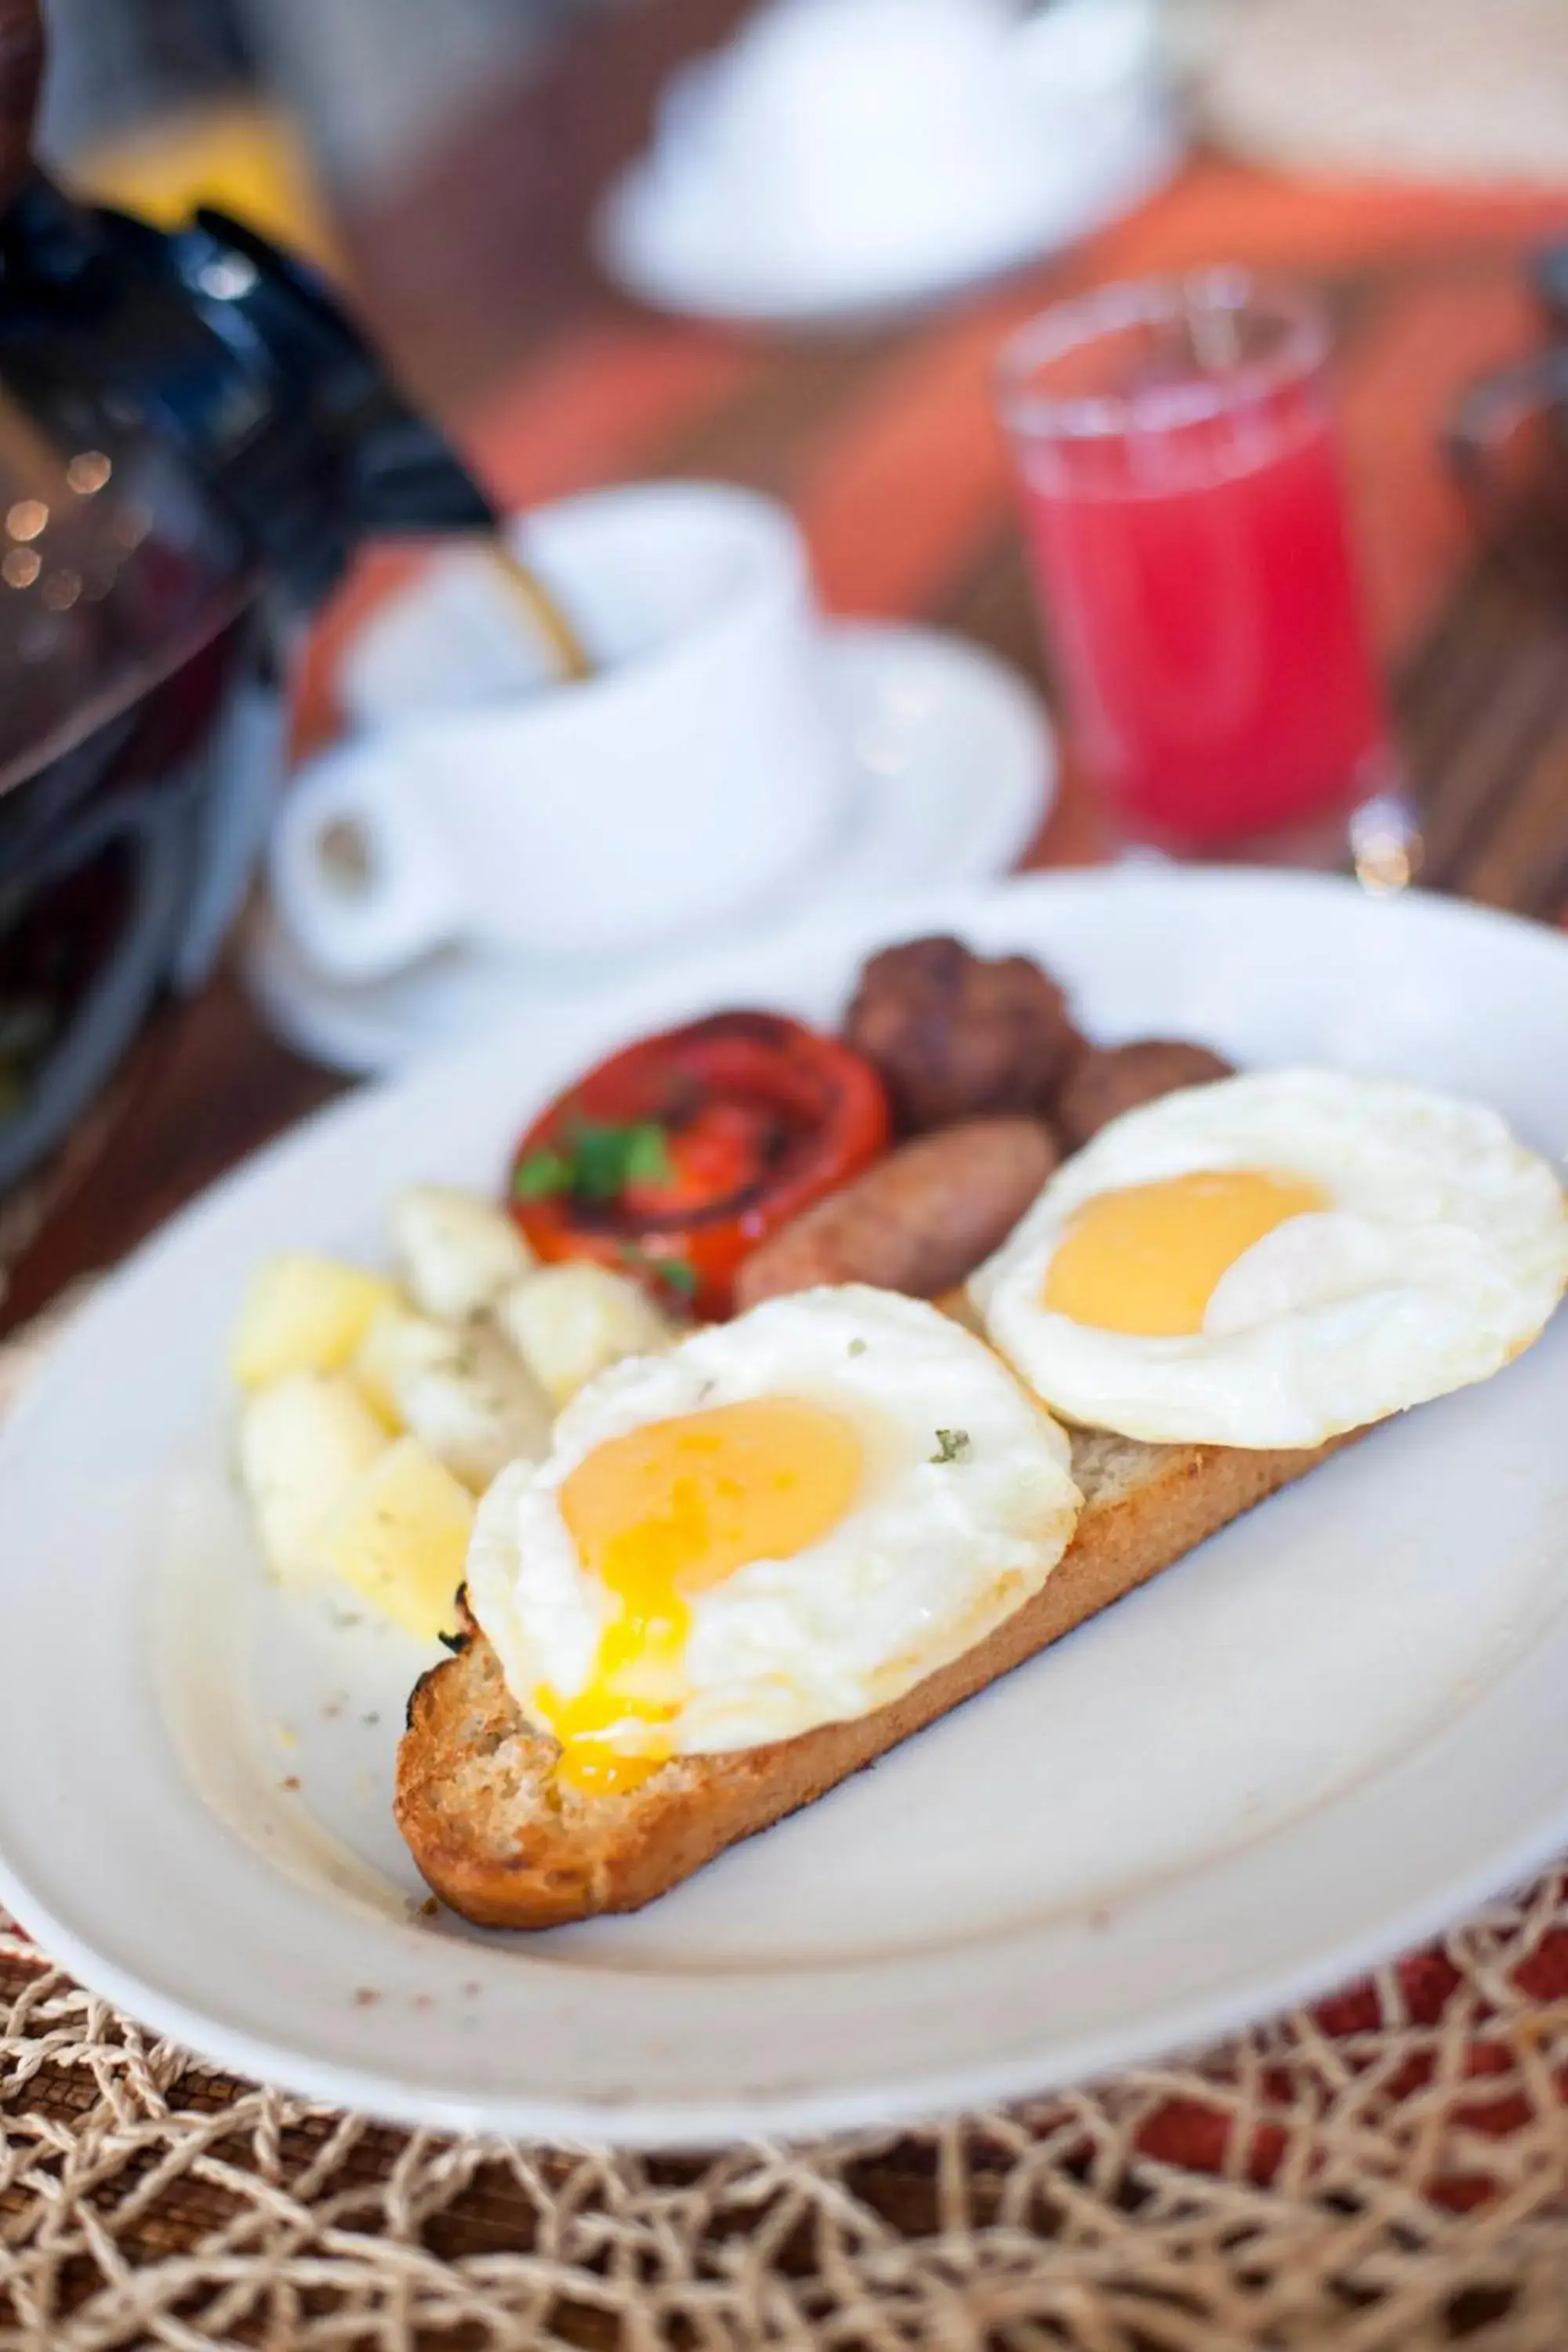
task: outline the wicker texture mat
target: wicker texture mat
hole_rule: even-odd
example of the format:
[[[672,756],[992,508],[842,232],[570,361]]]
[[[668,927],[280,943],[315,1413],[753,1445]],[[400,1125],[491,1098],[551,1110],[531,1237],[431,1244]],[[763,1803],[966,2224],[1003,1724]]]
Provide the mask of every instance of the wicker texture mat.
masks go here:
[[[1428,2352],[1461,2341],[1475,2352],[1560,2352],[1568,2336],[1568,1876],[1557,1874],[1348,1992],[1212,2050],[1016,2110],[790,2150],[761,2146],[658,2160],[410,2134],[283,2097],[204,2068],[69,1981],[0,1916],[0,2347],[32,2352],[247,2345],[286,2352],[404,2352],[404,2347],[664,2347],[718,2352],[760,2346],[868,2352],[930,2347],[1037,2352]],[[0,1412],[47,1339],[0,1349]]]
[[[1196,92],[1201,121],[1209,133],[1249,156],[1289,167],[1441,180],[1559,184],[1568,173],[1568,11],[1560,0],[1177,0],[1177,16],[1200,59]]]

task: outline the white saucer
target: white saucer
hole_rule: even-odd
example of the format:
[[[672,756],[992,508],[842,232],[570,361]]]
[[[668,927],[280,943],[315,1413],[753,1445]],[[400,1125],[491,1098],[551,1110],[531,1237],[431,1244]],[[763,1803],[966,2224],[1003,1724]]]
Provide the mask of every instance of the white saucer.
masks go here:
[[[1056,795],[1055,739],[1038,698],[1010,667],[973,646],[929,630],[887,624],[839,623],[825,630],[825,658],[854,780],[846,826],[819,866],[703,939],[689,938],[663,956],[546,961],[472,950],[445,953],[388,981],[352,986],[322,980],[303,962],[264,895],[258,895],[241,931],[238,953],[243,982],[270,1028],[298,1051],[327,1066],[359,1075],[406,1067],[507,1017],[615,982],[700,948],[775,929],[821,908],[870,900],[935,884],[988,880],[1009,870],[1033,840]]]
[[[750,218],[744,198],[726,189],[696,189],[685,176],[667,173],[651,152],[634,163],[610,189],[595,217],[594,242],[601,267],[627,291],[660,310],[744,323],[846,325],[914,308],[1017,270],[1128,212],[1171,177],[1181,159],[1183,142],[1159,89],[1142,82],[1082,104],[1067,122],[1053,113],[1041,121],[1039,179],[1014,202],[978,210],[963,226],[956,219],[941,252],[913,247],[900,257],[858,253],[846,241],[774,241]]]

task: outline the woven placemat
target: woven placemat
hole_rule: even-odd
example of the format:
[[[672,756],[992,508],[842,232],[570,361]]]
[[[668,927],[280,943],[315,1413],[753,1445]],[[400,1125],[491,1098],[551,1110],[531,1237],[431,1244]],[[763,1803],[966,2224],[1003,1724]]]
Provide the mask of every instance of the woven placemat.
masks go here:
[[[1568,8],[1563,0],[1173,0],[1173,16],[1192,61],[1198,118],[1208,135],[1248,156],[1286,167],[1417,179],[1545,184],[1568,182]]]
[[[151,2036],[58,1969],[0,1914],[0,2347],[27,2352],[254,2346],[278,2352],[398,2352],[426,2346],[486,2352],[562,2346],[720,2352],[770,2346],[836,2352],[1561,2352],[1568,2338],[1568,1874],[1558,1874],[1341,1995],[1216,2047],[1016,2109],[790,2149],[753,2144],[697,2157],[639,2158],[397,2131],[231,2079]],[[0,1353],[0,1411],[13,1399],[52,1334],[38,1328]]]

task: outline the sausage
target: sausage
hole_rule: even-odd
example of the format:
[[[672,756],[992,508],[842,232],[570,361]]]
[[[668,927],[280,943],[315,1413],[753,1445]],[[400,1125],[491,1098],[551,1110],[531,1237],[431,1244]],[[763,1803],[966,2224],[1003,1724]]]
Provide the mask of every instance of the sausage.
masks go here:
[[[846,1040],[876,1066],[884,1079],[900,1131],[911,1134],[991,1114],[1043,1115],[1050,1087],[1081,1042],[1072,1026],[1062,991],[1050,976],[1022,955],[985,961],[953,938],[930,936],[884,950],[867,962],[845,1024]]]
[[[1087,1048],[1072,1061],[1054,1099],[1053,1115],[1068,1150],[1077,1150],[1109,1122],[1125,1112],[1175,1090],[1234,1076],[1233,1065],[1205,1047],[1182,1041],[1140,1040],[1113,1049]]]
[[[743,1263],[735,1285],[738,1308],[818,1285],[858,1282],[921,1297],[933,1298],[964,1280],[1004,1239],[1026,1212],[1060,1160],[1053,1132],[1040,1120],[1012,1117],[972,1120],[916,1139],[901,1147],[767,1240]]]

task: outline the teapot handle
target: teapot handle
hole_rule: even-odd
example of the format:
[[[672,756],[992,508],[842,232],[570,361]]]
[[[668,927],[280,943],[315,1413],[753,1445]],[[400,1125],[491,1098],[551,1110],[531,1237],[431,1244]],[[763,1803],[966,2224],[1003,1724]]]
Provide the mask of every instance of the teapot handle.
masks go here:
[[[129,853],[129,902],[122,929],[57,1043],[49,1049],[20,1107],[0,1120],[0,1195],[56,1148],[85,1111],[132,1044],[165,976],[172,942],[177,934],[189,866],[187,804],[184,797],[148,791],[109,798],[96,804],[50,850],[28,881],[41,891],[115,846]]]

